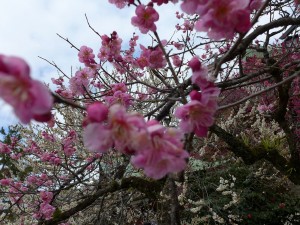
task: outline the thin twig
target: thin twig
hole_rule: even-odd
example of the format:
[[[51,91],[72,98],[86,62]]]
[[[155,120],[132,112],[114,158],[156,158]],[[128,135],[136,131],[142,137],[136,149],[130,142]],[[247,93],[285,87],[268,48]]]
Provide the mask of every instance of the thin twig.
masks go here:
[[[297,71],[291,76],[287,78],[280,82],[276,83],[276,84],[269,87],[263,90],[253,94],[234,103],[219,107],[218,109],[219,111],[222,110],[229,108],[242,103],[246,101],[263,93],[271,90],[291,80],[300,75],[300,71]]]

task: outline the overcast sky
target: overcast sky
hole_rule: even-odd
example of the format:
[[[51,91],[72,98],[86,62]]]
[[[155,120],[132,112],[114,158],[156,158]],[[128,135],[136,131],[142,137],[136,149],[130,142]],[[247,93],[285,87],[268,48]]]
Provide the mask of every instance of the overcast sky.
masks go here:
[[[68,43],[57,37],[57,33],[69,39],[72,43],[78,47],[85,45],[93,48],[96,54],[100,47],[100,40],[98,36],[92,32],[88,26],[84,15],[87,14],[90,24],[101,34],[109,34],[116,29],[124,44],[127,44],[133,32],[139,33],[138,29],[131,26],[130,22],[135,10],[133,7],[127,8],[121,10],[108,3],[108,0],[28,0],[24,1],[20,0],[0,0],[1,4],[0,11],[0,54],[19,56],[25,59],[30,65],[32,72],[32,76],[45,82],[50,83],[50,78],[58,75],[56,69],[52,67],[44,61],[38,58],[39,55],[54,62],[67,73],[71,73],[71,66],[75,70],[80,65],[77,59],[77,53],[75,49],[71,49]],[[176,21],[175,16],[176,6],[171,4],[161,8],[161,17],[158,26],[158,32],[163,33],[163,38],[165,38],[173,32]],[[10,107],[3,102],[0,102],[0,127],[17,122]]]

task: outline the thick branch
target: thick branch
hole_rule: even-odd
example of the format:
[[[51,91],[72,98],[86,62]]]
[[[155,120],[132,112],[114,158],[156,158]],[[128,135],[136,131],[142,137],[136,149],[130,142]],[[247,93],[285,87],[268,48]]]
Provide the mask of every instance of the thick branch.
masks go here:
[[[214,125],[209,129],[229,145],[231,151],[237,156],[242,158],[245,164],[249,165],[253,164],[258,161],[264,159],[268,161],[277,169],[282,173],[288,177],[294,184],[300,184],[300,171],[298,167],[294,167],[294,165],[290,163],[281,155],[279,153],[278,149],[265,149],[260,145],[252,147],[247,146],[240,140],[217,125]]]
[[[234,59],[237,55],[241,54],[245,51],[255,38],[269,30],[283,26],[294,25],[300,25],[300,18],[293,18],[287,17],[289,18],[281,18],[277,20],[273,21],[269,23],[258,27],[251,33],[243,39],[235,51],[234,50],[231,54],[225,55],[223,59],[222,58],[222,63],[224,63]]]

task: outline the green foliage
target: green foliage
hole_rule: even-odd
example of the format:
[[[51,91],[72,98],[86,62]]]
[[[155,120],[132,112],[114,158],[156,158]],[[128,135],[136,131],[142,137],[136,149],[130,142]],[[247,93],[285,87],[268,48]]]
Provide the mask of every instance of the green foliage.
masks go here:
[[[276,139],[267,137],[266,137],[261,140],[261,144],[266,151],[274,149],[281,149],[283,148],[281,139],[277,138]]]
[[[272,166],[262,163],[258,163],[253,166],[246,166],[241,163],[231,163],[216,167],[197,171],[189,174],[187,193],[186,198],[195,200],[204,199],[205,205],[198,212],[193,213],[188,210],[185,211],[184,216],[187,222],[191,222],[192,218],[196,217],[203,218],[208,215],[211,216],[204,222],[198,222],[198,224],[221,224],[212,217],[214,212],[223,220],[224,224],[269,224],[286,224],[287,221],[291,224],[300,224],[300,194],[292,191],[293,185],[283,178],[279,178]],[[225,182],[228,186],[224,191],[217,191],[217,188],[220,187],[220,177],[224,178]],[[232,195],[225,191],[229,191],[236,193],[238,201],[230,206],[226,207],[233,200]],[[236,220],[228,218],[237,218]]]
[[[14,159],[13,159],[7,154],[0,154],[0,163],[1,167],[0,172],[0,179],[5,178],[15,177],[19,177],[22,180],[31,172],[33,168],[31,166],[27,166],[23,169],[17,167]],[[19,125],[14,125],[16,126],[9,126],[7,131],[5,131],[3,127],[1,128],[0,132],[3,136],[3,140],[0,140],[2,143],[7,145],[11,149],[14,154],[22,153],[23,149],[16,144],[21,140],[20,129]]]

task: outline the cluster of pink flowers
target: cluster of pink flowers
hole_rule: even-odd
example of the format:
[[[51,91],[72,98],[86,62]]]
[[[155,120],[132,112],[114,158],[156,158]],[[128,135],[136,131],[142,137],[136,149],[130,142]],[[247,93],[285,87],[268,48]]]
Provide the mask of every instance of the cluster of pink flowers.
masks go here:
[[[95,54],[93,54],[93,50],[90,48],[86,46],[81,46],[80,50],[78,54],[79,60],[80,62],[85,64],[85,66],[90,67],[95,67],[97,63],[96,64],[95,58]]]
[[[182,30],[184,34],[186,31],[192,31],[194,28],[194,22],[189,20],[184,20],[184,23],[181,25],[177,24],[176,27],[177,30]]]
[[[133,36],[130,40],[129,43],[129,48],[130,46],[129,50],[126,50],[125,53],[124,60],[129,63],[132,63],[133,61],[133,55],[135,51],[135,47],[137,46],[137,41],[139,37],[140,36],[134,35]]]
[[[74,96],[78,95],[82,95],[86,93],[89,89],[88,88],[89,82],[90,84],[90,79],[94,78],[95,74],[95,71],[92,69],[88,67],[83,68],[85,69],[79,70],[75,73],[75,76],[71,77],[69,81],[71,91]]]
[[[39,156],[42,162],[48,162],[54,165],[59,165],[63,162],[62,161],[58,155],[57,152],[52,152],[50,153],[46,152],[44,153],[43,153]]]
[[[114,31],[113,33],[112,31],[111,37],[106,36],[108,35],[103,35],[101,36],[102,44],[100,51],[98,55],[98,58],[102,61],[108,60],[109,62],[118,61],[116,62],[122,61],[122,56],[120,55],[121,49],[122,39],[118,37],[118,35],[116,31]]]
[[[145,170],[146,175],[155,179],[159,179],[171,172],[177,172],[183,170],[186,165],[187,152],[183,150],[183,145],[181,141],[182,135],[180,131],[173,128],[165,128],[156,121],[145,122],[144,118],[140,114],[134,113],[127,113],[125,108],[118,104],[109,107],[99,102],[89,105],[87,110],[88,114],[84,123],[84,142],[86,147],[91,151],[103,153],[114,147],[117,150],[125,154],[133,155],[132,160],[133,165],[137,167]]]
[[[222,38],[226,38],[230,39],[233,38],[236,32],[243,33],[247,32],[251,26],[250,15],[251,11],[260,7],[262,1],[240,0],[209,0],[204,1],[194,0],[187,0],[182,3],[181,7],[183,11],[189,14],[196,14],[200,15],[200,19],[196,22],[195,26],[196,30],[201,31],[207,32],[209,37],[213,39],[218,40]]]
[[[132,105],[133,101],[133,97],[129,94],[127,92],[127,88],[125,84],[123,83],[119,83],[117,84],[113,84],[112,87],[111,92],[109,92],[113,94],[109,95],[109,94],[104,98],[107,105],[111,106],[118,103],[119,104],[123,105],[126,109],[127,108]]]
[[[145,34],[151,31],[155,32],[157,28],[156,27],[155,22],[159,20],[159,15],[153,7],[153,6],[154,5],[149,3],[147,6],[143,5],[138,5],[135,10],[136,16],[132,17],[131,24],[132,22],[132,25],[136,26],[140,29],[141,33]]]
[[[127,5],[133,4],[134,2],[134,0],[109,0],[109,1],[111,4],[115,4],[118,8],[122,9],[123,8]]]
[[[42,202],[40,205],[39,211],[32,216],[37,219],[43,218],[46,220],[50,220],[55,210],[55,206],[54,208],[50,203],[51,202],[53,197],[53,193],[52,192],[42,191],[40,193],[40,197],[42,201]]]
[[[77,136],[75,131],[73,130],[69,132],[67,137],[65,138],[64,139],[62,143],[62,147],[64,152],[67,157],[68,157],[72,156],[75,152],[76,150],[74,144],[75,139],[76,141]]]
[[[140,45],[140,47],[142,50],[142,52],[140,56],[136,61],[137,64],[139,68],[144,69],[145,67],[149,67],[153,69],[165,68],[163,67],[165,67],[167,63],[165,58],[163,52],[159,46],[155,47],[149,47],[147,48],[142,45]]]
[[[200,87],[201,92],[193,90],[190,94],[191,101],[183,106],[177,108],[175,112],[175,116],[181,120],[179,125],[182,130],[187,133],[194,132],[197,136],[202,137],[206,137],[209,127],[213,125],[214,121],[214,115],[217,109],[217,98],[220,92],[219,88],[215,87],[213,82],[209,81],[206,67],[202,65],[198,58],[199,57],[194,57],[189,63],[189,65],[193,71],[192,80],[193,83]]]
[[[232,39],[236,32],[243,33],[247,32],[251,27],[250,15],[253,10],[258,10],[262,4],[262,0],[188,0],[184,0],[181,5],[183,11],[190,15],[197,14],[201,17],[198,20],[195,25],[196,30],[207,32],[209,37],[213,39],[218,40],[223,38]],[[153,7],[155,2],[158,6],[171,2],[176,3],[179,1],[177,0],[151,0],[151,2],[147,5],[140,4],[136,6],[136,16],[132,17],[131,23],[139,28],[141,32],[145,34],[151,31],[155,32],[157,28],[156,27],[155,22],[159,20],[159,15]],[[110,3],[115,4],[118,8],[122,8],[126,5],[134,4],[135,0],[109,0]],[[186,31],[187,30],[193,30],[194,24],[187,20],[186,19],[183,26],[177,25],[177,29]],[[177,13],[178,19],[183,17]],[[299,2],[295,0],[295,5]]]
[[[18,116],[22,123],[29,123],[32,118],[38,121],[44,122],[50,119],[51,115],[50,111],[52,107],[53,101],[52,97],[46,86],[41,83],[41,82],[31,79],[30,74],[30,70],[28,64],[23,60],[19,58],[15,57],[11,57],[0,55],[0,97],[14,108],[15,114]]]
[[[43,185],[44,186],[49,186],[53,184],[52,180],[47,176],[48,175],[44,173],[40,175],[32,175],[28,176],[26,180],[27,186],[37,186],[39,187]]]
[[[11,152],[11,150],[9,146],[1,142],[0,143],[0,153],[3,154],[10,154]]]
[[[24,192],[28,191],[28,189],[23,183],[18,181],[14,181],[10,180],[9,185],[9,191],[10,198],[13,203],[19,204],[23,202],[22,198],[23,196],[22,192]]]
[[[167,4],[169,2],[177,3],[179,1],[177,0],[150,0],[154,3],[157,3],[157,5]]]
[[[185,169],[186,164],[186,160],[190,155],[182,148],[184,147],[182,141],[183,137],[183,133],[177,129],[173,128],[166,128],[154,120],[150,120],[152,121],[148,121],[146,125],[148,137],[139,148],[136,153],[132,158],[131,162],[135,167],[144,169],[146,175],[155,179],[159,179],[163,177],[169,173],[179,172]]]
[[[53,134],[50,134],[45,131],[42,131],[41,135],[42,135],[44,139],[50,141],[51,142],[55,142],[56,140]]]

